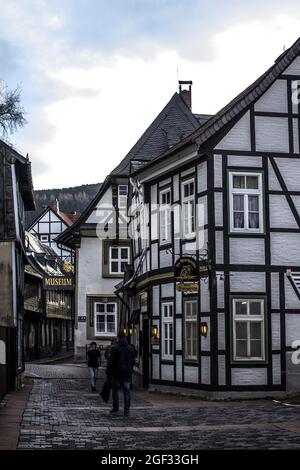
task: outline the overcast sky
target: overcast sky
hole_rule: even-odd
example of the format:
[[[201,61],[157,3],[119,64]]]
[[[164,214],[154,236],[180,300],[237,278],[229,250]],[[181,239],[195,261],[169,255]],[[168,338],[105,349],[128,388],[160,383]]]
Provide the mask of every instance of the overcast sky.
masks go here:
[[[177,89],[177,80],[193,80],[193,111],[200,113],[215,113],[268,68],[280,54],[300,36],[300,17],[299,0],[237,0],[0,0],[0,76],[10,89],[20,85],[22,90],[22,102],[26,110],[27,126],[12,135],[9,139],[22,154],[28,153],[33,164],[34,185],[36,189],[62,187],[101,182],[126,154]]]

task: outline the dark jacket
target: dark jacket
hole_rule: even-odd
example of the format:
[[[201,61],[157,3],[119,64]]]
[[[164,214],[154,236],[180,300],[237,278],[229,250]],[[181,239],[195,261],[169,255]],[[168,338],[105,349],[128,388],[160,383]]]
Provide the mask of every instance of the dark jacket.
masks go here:
[[[135,356],[133,348],[128,343],[125,339],[120,339],[117,344],[112,347],[110,355],[108,362],[108,372],[110,376],[116,379],[127,380],[131,380]]]
[[[88,367],[98,368],[99,366],[98,358],[100,358],[100,353],[98,349],[92,350],[94,349],[89,349],[88,352]]]

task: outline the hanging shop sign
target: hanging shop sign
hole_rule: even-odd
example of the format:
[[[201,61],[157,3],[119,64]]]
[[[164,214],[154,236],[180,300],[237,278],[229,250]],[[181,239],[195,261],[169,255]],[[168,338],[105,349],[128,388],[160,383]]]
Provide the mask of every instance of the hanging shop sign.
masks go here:
[[[185,293],[198,293],[199,289],[198,283],[184,282],[176,285],[176,290]]]
[[[52,277],[44,277],[43,282],[43,286],[45,290],[70,290],[74,289],[74,278],[70,276],[67,277],[63,276],[55,277],[50,276]]]
[[[196,260],[191,257],[185,256],[187,257],[182,257],[178,259],[175,263],[174,270],[174,275],[177,281],[181,281],[182,282],[186,281],[190,281],[198,278],[198,264]]]
[[[73,272],[73,267],[71,263],[69,262],[64,262],[63,266],[63,270],[68,274]]]

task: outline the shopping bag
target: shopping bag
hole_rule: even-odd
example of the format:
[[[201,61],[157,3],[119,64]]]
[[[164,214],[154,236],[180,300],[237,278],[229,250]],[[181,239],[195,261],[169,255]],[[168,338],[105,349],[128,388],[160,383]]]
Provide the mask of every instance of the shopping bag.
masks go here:
[[[110,395],[110,388],[111,390],[110,384],[108,379],[107,378],[103,385],[102,390],[101,389],[100,395],[104,402],[108,403]]]

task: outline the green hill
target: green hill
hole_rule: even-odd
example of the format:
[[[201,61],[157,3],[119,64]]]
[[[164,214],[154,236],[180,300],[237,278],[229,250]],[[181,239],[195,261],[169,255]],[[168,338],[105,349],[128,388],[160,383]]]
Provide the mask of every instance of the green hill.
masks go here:
[[[56,189],[38,190],[34,191],[37,208],[37,211],[31,211],[26,213],[26,226],[29,227],[36,217],[40,214],[43,207],[50,205],[57,199],[58,199],[61,211],[68,213],[73,212],[82,213],[84,210],[100,189],[101,183],[97,184],[90,184],[67,188]]]

